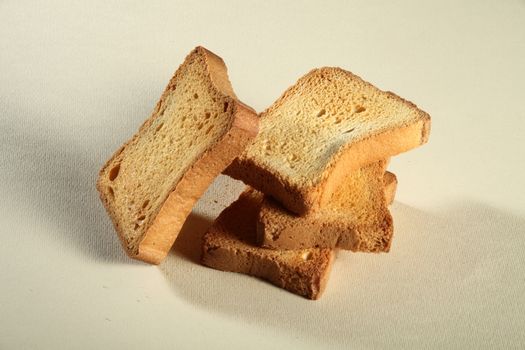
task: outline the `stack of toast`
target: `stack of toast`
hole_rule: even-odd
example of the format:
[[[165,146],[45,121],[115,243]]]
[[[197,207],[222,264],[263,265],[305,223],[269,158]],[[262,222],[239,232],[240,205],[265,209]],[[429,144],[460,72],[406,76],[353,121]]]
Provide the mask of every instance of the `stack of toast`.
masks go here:
[[[314,69],[301,78],[265,111],[259,114],[238,100],[230,84],[223,60],[200,46],[191,52],[172,78],[153,112],[134,137],[118,150],[100,171],[97,187],[127,253],[133,258],[157,264],[167,255],[193,205],[221,172],[249,185],[238,199],[221,213],[205,234],[202,243],[202,263],[219,270],[239,272],[258,277],[309,299],[318,299],[324,290],[337,249],[377,253],[389,251],[393,235],[393,220],[388,207],[394,198],[397,182],[396,176],[386,170],[390,157],[428,142],[431,117],[415,105],[389,92],[382,91],[349,72],[339,68]]]

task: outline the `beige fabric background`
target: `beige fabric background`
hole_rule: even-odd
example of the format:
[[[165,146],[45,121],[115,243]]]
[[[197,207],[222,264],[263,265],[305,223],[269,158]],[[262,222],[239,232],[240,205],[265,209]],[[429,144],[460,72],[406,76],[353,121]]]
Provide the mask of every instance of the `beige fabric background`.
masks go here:
[[[228,2],[218,2],[0,1],[0,349],[97,349],[294,348],[525,348],[525,201],[523,136],[525,132],[525,2],[521,1],[416,1]],[[393,159],[390,167],[399,177],[398,197],[392,209],[395,221],[395,238],[390,255],[339,254],[326,293],[319,302],[308,301],[257,280],[240,275],[219,272],[197,265],[199,236],[221,209],[236,197],[243,185],[221,176],[198,205],[169,257],[158,268],[131,261],[124,255],[94,190],[96,175],[103,162],[147,118],[172,73],[192,48],[200,43],[225,58],[237,96],[261,112],[300,76],[315,66],[334,65],[349,69],[380,87],[416,102],[433,116],[430,144]]]

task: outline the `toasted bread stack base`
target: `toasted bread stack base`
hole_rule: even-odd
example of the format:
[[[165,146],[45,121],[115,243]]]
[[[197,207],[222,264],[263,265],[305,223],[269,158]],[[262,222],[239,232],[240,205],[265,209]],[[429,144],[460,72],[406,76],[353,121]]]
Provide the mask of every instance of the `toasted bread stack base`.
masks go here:
[[[246,189],[237,200],[222,212],[204,236],[203,241],[202,264],[221,270],[242,273],[258,277],[298,295],[311,299],[319,298],[325,287],[335,253],[330,249],[280,250],[273,250],[261,248],[256,245],[256,226],[257,218],[263,199],[264,195],[252,189]]]
[[[285,249],[268,249],[260,246],[257,242],[257,221],[265,198],[264,194],[248,187],[241,195],[238,200],[223,211],[204,235],[202,253],[202,264],[220,270],[241,273],[260,278],[289,291],[309,299],[317,299],[322,295],[327,283],[333,260],[336,255],[336,250],[325,248],[314,248],[289,250]],[[384,191],[387,204],[393,203],[397,186],[397,180],[394,174],[387,172],[384,177]]]

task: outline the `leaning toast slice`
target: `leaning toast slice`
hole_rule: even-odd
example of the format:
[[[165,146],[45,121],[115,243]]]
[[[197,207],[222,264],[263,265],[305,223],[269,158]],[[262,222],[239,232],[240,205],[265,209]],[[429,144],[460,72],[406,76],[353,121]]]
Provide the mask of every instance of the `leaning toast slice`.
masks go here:
[[[133,258],[156,264],[160,263],[169,251],[193,205],[211,183],[245,148],[257,133],[258,118],[255,112],[238,100],[228,79],[226,67],[221,58],[200,46],[189,54],[173,76],[151,115],[132,138],[122,146],[102,168],[97,183],[97,189],[118,233],[125,250]]]
[[[390,173],[385,173],[386,161],[379,161],[350,173],[328,203],[323,207],[316,211],[300,216],[287,210],[274,200],[265,195],[259,214],[257,227],[258,243],[263,247],[275,249],[338,248],[359,252],[389,252],[393,231],[393,221],[387,206],[392,200],[397,182],[394,175]]]
[[[273,197],[290,211],[301,214],[324,206],[349,172],[356,170],[366,165],[411,149],[427,142],[430,129],[430,116],[415,105],[389,92],[382,91],[353,74],[340,68],[322,68],[313,70],[301,78],[280,97],[274,104],[261,114],[260,131],[254,142],[224,172]]]
[[[334,252],[330,249],[310,249],[295,251],[284,251],[265,249],[255,245],[257,217],[264,194],[251,189],[246,189],[237,200],[222,212],[204,236],[203,240],[202,263],[210,267],[221,270],[242,273],[264,279],[293,293],[312,299],[316,299],[320,297],[325,287],[334,257]]]

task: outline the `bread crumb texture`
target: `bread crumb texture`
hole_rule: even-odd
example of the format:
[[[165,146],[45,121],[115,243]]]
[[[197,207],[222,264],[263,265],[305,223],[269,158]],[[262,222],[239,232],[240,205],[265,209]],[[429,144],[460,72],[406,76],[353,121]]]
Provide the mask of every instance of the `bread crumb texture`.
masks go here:
[[[320,182],[324,171],[336,154],[345,146],[388,130],[404,126],[416,121],[421,117],[421,112],[412,104],[391,93],[382,91],[349,72],[339,68],[321,68],[313,70],[303,77],[266,111],[261,114],[260,131],[253,144],[247,149],[242,158],[249,159],[283,178],[286,182],[302,185],[310,185]]]
[[[102,171],[98,186],[103,194],[118,229],[126,242],[128,250],[136,250],[138,244],[170,193],[190,167],[230,129],[233,119],[233,105],[231,97],[222,94],[214,87],[210,77],[204,55],[197,48],[180,67],[168,85],[151,118],[144,123],[135,137],[121,149],[121,150]]]

